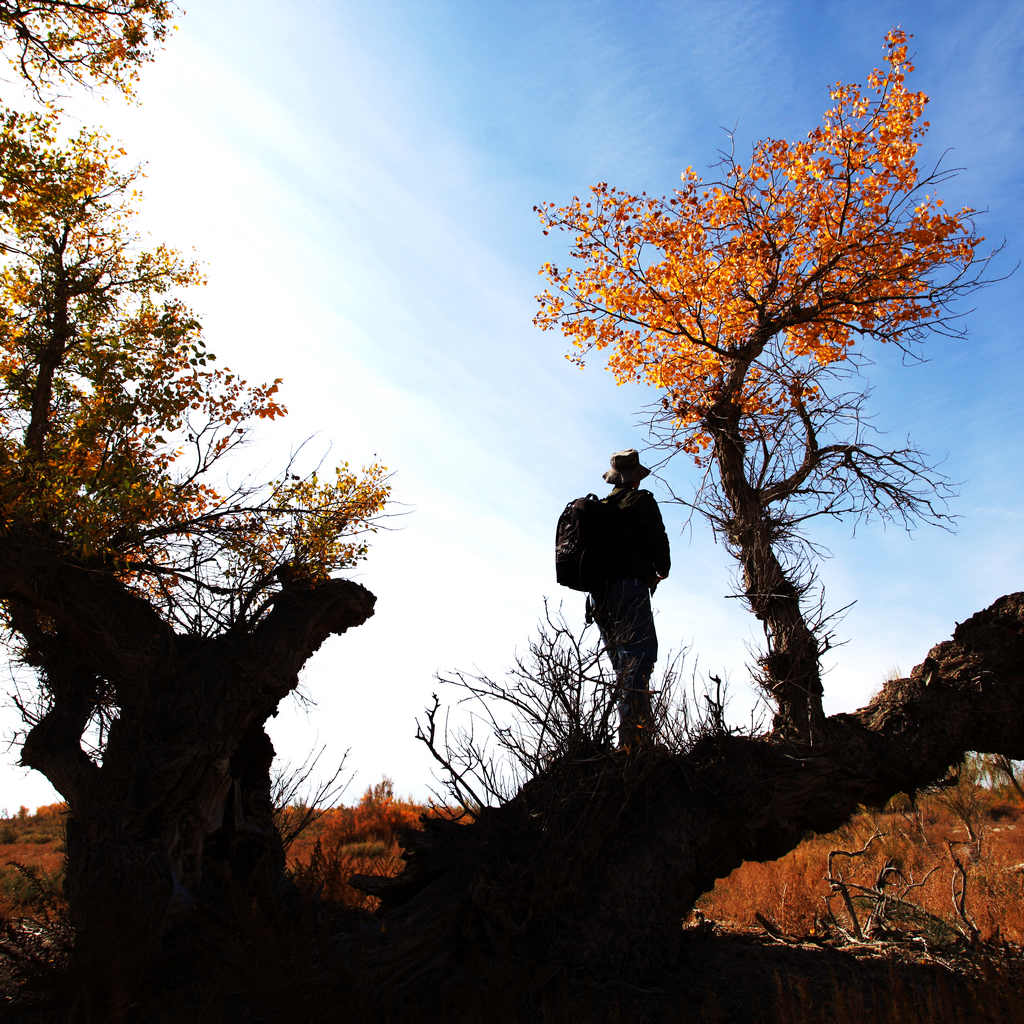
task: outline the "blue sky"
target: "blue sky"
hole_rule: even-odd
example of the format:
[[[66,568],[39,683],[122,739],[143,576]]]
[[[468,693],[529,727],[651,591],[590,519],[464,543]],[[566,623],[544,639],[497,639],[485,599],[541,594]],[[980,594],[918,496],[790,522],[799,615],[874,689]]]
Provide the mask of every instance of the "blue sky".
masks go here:
[[[399,791],[424,796],[431,768],[413,736],[415,716],[429,700],[435,673],[458,668],[500,672],[527,640],[548,596],[578,621],[583,599],[553,583],[554,522],[568,498],[599,488],[610,451],[646,443],[636,413],[654,396],[638,388],[617,388],[597,363],[580,373],[565,362],[562,338],[532,328],[541,262],[565,260],[565,239],[540,234],[532,204],[566,200],[600,179],[633,190],[669,191],[686,165],[704,171],[733,128],[740,156],[763,136],[799,137],[819,122],[834,81],[861,81],[881,61],[884,32],[897,23],[913,34],[914,86],[929,93],[931,129],[921,163],[949,149],[946,163],[965,170],[941,192],[948,205],[979,207],[983,234],[1007,244],[1004,270],[1020,259],[1024,10],[996,3],[523,3],[194,1],[159,61],[144,71],[140,108],[76,99],[76,116],[105,124],[148,169],[145,222],[154,237],[199,255],[210,283],[191,298],[222,361],[256,379],[282,376],[290,417],[246,454],[249,467],[272,467],[308,435],[314,448],[357,463],[377,455],[395,471],[394,493],[404,512],[354,575],[378,595],[377,614],[364,628],[327,643],[303,673],[303,690],[317,706],[288,702],[271,726],[280,756],[294,761],[321,743],[359,772],[350,797],[388,773]],[[1018,276],[976,295],[967,342],[930,341],[927,364],[906,368],[882,351],[872,374],[878,426],[937,455],[960,486],[956,534],[833,525],[816,535],[835,555],[821,569],[832,607],[854,601],[825,679],[828,711],[863,705],[893,667],[907,671],[963,617],[1024,584]],[[655,599],[662,650],[686,645],[701,668],[728,674],[737,718],[756,700],[744,671],[757,624],[733,601],[730,559],[700,522],[684,532],[682,511],[666,505],[675,569]],[[54,800],[45,780],[19,769],[12,749],[0,765],[0,808]],[[692,470],[680,462],[666,471],[676,492],[693,486]]]

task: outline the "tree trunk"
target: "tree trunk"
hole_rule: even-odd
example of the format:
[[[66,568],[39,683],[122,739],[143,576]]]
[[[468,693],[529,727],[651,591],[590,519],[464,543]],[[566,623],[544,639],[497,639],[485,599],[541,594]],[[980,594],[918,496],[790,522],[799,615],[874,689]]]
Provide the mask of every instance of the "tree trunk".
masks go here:
[[[360,879],[360,887],[381,897],[386,948],[373,951],[378,963],[374,984],[386,986],[457,985],[471,976],[488,977],[498,964],[513,962],[542,970],[553,964],[604,972],[611,962],[624,969],[653,970],[675,957],[681,922],[699,896],[745,860],[771,860],[788,852],[808,833],[835,830],[860,804],[879,805],[899,791],[911,792],[941,776],[970,749],[1024,757],[1024,593],[1006,596],[957,627],[954,638],[933,648],[909,678],[891,681],[865,709],[826,720],[822,742],[812,751],[777,734],[764,738],[712,735],[683,755],[655,747],[629,756],[618,753],[559,762],[527,784],[509,804],[483,811],[472,825],[428,821],[423,832],[408,834],[405,872],[396,879]]]
[[[764,626],[768,648],[760,660],[762,685],[778,706],[773,726],[777,734],[814,746],[822,740],[824,721],[818,639],[807,623],[801,604],[802,593],[793,575],[784,568],[775,552],[778,530],[756,489],[746,480],[743,445],[735,415],[714,420],[715,453],[724,494],[729,506],[728,545],[741,567],[743,592],[749,607]]]
[[[275,751],[260,722],[252,723],[230,755],[210,757],[206,746],[198,744],[187,762],[180,749],[150,748],[146,758],[146,772],[180,781],[174,792],[141,784],[136,771],[123,772],[115,757],[104,765],[92,799],[72,803],[67,823],[67,867],[65,889],[76,934],[74,957],[82,977],[89,979],[93,1013],[115,1012],[131,998],[160,947],[166,928],[202,906],[205,915],[243,927],[255,913],[267,918],[277,909],[285,857],[273,821],[270,800],[270,765]],[[121,788],[103,776],[108,768],[111,778],[130,778],[133,784]],[[187,926],[196,934],[195,922]]]
[[[285,860],[272,818],[269,771],[274,750],[262,726],[297,683],[299,669],[328,637],[363,623],[373,613],[374,595],[349,580],[329,580],[279,592],[259,623],[209,638],[175,634],[146,600],[124,586],[108,570],[75,563],[38,534],[9,532],[0,548],[0,597],[25,641],[24,660],[38,670],[50,707],[29,731],[22,749],[22,763],[45,774],[69,803],[67,894],[76,936],[76,959],[104,1003],[116,1008],[133,989],[171,921],[198,906],[215,909],[220,917],[272,911]],[[101,703],[113,720],[99,760],[90,759],[82,750],[83,729]]]

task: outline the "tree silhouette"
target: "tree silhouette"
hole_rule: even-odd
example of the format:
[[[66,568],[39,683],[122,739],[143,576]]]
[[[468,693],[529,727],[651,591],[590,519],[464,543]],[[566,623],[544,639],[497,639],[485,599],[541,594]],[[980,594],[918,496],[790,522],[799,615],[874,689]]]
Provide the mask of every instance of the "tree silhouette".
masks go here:
[[[20,700],[27,727],[20,759],[46,776],[69,803],[67,893],[85,975],[121,987],[155,947],[171,917],[198,901],[269,900],[285,865],[269,796],[272,747],[262,725],[297,683],[299,669],[328,637],[360,624],[373,612],[374,595],[336,573],[359,561],[390,490],[384,466],[299,473],[294,459],[276,479],[225,486],[224,461],[250,437],[255,424],[283,416],[277,382],[254,386],[216,363],[180,290],[199,281],[196,269],[164,245],[146,247],[131,227],[137,206],[137,170],[122,168],[122,152],[100,133],[86,130],[62,142],[57,114],[3,112],[0,123],[0,390],[0,604],[18,658],[37,675],[38,694]]]

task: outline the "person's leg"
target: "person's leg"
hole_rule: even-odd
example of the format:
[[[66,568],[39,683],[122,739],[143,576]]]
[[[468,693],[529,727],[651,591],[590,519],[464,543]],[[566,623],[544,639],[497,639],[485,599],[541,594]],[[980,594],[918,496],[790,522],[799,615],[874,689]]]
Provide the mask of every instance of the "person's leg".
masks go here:
[[[631,616],[630,602],[626,600],[624,580],[612,580],[591,594],[593,618],[599,628],[605,652],[608,656],[615,674],[615,687],[609,698],[618,712],[620,723],[620,746],[624,744],[622,721],[630,717],[628,695],[623,688],[631,685],[631,665],[627,650],[632,630],[628,627]]]
[[[618,652],[617,674],[618,678],[620,727],[619,732],[619,746],[632,747],[652,739],[653,718],[649,685],[658,650],[649,591],[644,580],[622,580],[622,603],[619,609]]]

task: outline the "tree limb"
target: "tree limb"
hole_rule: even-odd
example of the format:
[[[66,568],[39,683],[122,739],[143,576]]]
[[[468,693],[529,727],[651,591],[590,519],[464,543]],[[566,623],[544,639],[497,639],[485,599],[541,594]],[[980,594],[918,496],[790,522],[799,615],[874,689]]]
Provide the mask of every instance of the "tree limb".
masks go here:
[[[275,599],[274,605],[246,641],[245,663],[254,669],[267,695],[277,701],[296,685],[299,670],[329,636],[342,634],[350,628],[360,625],[373,615],[376,597],[362,585],[346,579],[330,579],[310,587],[284,588]],[[261,669],[268,664],[275,667],[270,678]],[[230,634],[224,639],[231,642]]]
[[[36,643],[49,646],[52,637],[54,649],[73,649],[81,666],[130,690],[159,664],[167,662],[176,648],[176,636],[146,600],[122,584],[107,567],[91,567],[62,553],[55,543],[28,529],[14,527],[0,533],[0,601],[17,603],[26,617],[30,611],[41,625],[33,633]]]
[[[700,895],[745,860],[773,860],[796,846],[808,832],[828,832],[841,825],[860,804],[879,805],[899,791],[912,791],[936,779],[968,749],[1024,757],[1024,592],[1005,596],[957,627],[952,639],[934,647],[909,678],[891,681],[863,710],[827,719],[823,744],[810,748],[779,737],[713,736],[682,755],[657,747],[629,756],[614,751],[601,758],[563,759],[526,784],[515,798],[498,808],[485,808],[471,826],[434,823],[426,833],[407,835],[406,872],[376,887],[391,934],[407,926],[440,969],[455,970],[459,934],[487,935],[486,956],[543,949],[545,957],[577,961],[593,952],[596,964],[609,955],[634,956],[637,915],[643,915],[645,934],[670,934]],[[587,949],[579,949],[579,936],[587,936]]]

